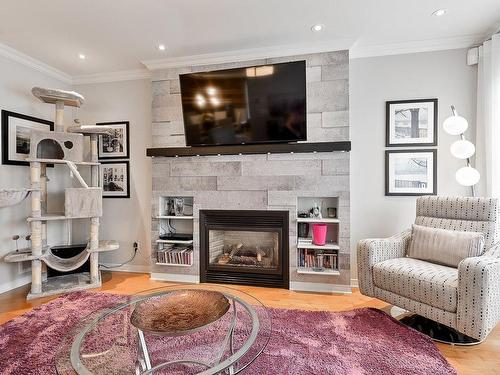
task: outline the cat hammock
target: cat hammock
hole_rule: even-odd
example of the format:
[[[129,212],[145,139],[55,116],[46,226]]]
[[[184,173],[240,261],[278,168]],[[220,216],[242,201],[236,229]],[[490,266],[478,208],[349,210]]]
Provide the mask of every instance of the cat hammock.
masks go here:
[[[30,193],[31,189],[26,189],[22,188],[20,189],[0,189],[0,208],[6,207],[18,204],[24,200]]]
[[[31,261],[32,277],[31,291],[27,297],[29,299],[71,291],[97,287],[101,286],[98,257],[100,252],[111,251],[119,248],[118,241],[99,241],[99,226],[102,213],[102,189],[99,183],[99,168],[97,143],[99,135],[112,133],[113,129],[103,126],[92,126],[79,125],[64,129],[64,106],[80,107],[84,102],[84,97],[76,92],[33,87],[32,94],[46,103],[55,104],[55,131],[32,131],[30,138],[30,156],[26,159],[30,164],[30,174],[31,186],[27,189],[0,189],[0,208],[20,203],[31,193],[31,215],[27,220],[31,228],[31,247],[9,252],[3,259],[7,262],[18,262]],[[67,221],[68,235],[68,248],[71,248],[71,219],[90,219],[90,232],[87,247],[77,255],[70,257],[61,257],[53,253],[47,239],[47,224],[56,221]],[[47,212],[47,181],[46,170],[47,164],[62,164],[68,168],[72,177],[80,184],[81,188],[66,188],[64,213],[52,214]],[[42,264],[62,273],[73,272],[90,260],[90,273],[70,274],[43,279]],[[90,136],[91,161],[83,161],[84,136]],[[90,183],[86,182],[79,172],[78,167],[90,167]]]

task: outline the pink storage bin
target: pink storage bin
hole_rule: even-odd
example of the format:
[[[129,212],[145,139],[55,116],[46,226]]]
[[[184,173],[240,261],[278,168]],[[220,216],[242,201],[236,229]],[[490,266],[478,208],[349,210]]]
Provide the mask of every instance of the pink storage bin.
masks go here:
[[[312,227],[313,234],[312,239],[313,244],[321,246],[326,244],[327,225],[326,224],[313,224]]]

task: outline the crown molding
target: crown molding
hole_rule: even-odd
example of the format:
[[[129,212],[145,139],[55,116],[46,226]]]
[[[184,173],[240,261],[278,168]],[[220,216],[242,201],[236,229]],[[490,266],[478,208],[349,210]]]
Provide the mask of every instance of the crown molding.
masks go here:
[[[351,59],[414,53],[465,48],[471,47],[484,39],[484,35],[468,35],[457,37],[426,40],[365,46],[361,46],[353,39],[344,39],[332,41],[303,44],[279,46],[221,52],[151,60],[145,60],[141,62],[151,71],[171,68],[228,63],[289,56],[326,52],[349,49]]]
[[[146,69],[133,69],[135,70],[116,71],[118,72],[100,73],[93,74],[74,76],[72,79],[72,83],[75,85],[102,83],[137,80],[147,79],[151,79],[151,72]]]
[[[151,79],[151,71],[170,68],[240,62],[253,60],[311,54],[349,49],[351,59],[435,51],[466,48],[476,45],[484,40],[484,35],[469,35],[458,37],[366,46],[360,46],[354,38],[346,38],[329,41],[246,49],[168,58],[142,61],[147,69],[140,69],[72,76],[4,44],[0,43],[0,55],[24,65],[67,84],[79,85],[112,82],[146,79]]]
[[[386,44],[367,46],[358,46],[356,42],[350,49],[350,58],[353,59],[370,57],[396,55],[405,54],[456,49],[467,48],[475,45],[484,39],[484,35],[468,35],[457,37],[426,40]]]
[[[4,57],[17,62],[28,67],[33,69],[67,84],[72,84],[72,77],[69,75],[45,63],[29,56],[19,51],[4,44],[0,43],[0,56]]]
[[[270,58],[274,58],[325,52],[343,50],[347,50],[351,46],[355,39],[353,38],[345,38],[322,42],[316,42],[288,45],[274,46],[258,48],[236,50],[176,57],[141,61],[148,69],[152,71],[156,70],[189,66],[209,65],[216,64],[230,63],[254,60]]]
[[[0,55],[6,58],[19,63],[60,81],[64,83],[77,85],[97,83],[113,82],[144,79],[148,79],[151,77],[151,73],[145,69],[137,69],[106,73],[101,73],[84,75],[72,76],[45,63],[29,56],[15,49],[4,44],[0,43]]]

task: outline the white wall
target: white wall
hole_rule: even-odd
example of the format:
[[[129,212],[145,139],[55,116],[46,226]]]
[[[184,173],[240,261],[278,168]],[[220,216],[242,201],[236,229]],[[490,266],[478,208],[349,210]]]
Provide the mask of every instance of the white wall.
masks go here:
[[[460,113],[469,119],[471,127],[466,137],[473,140],[475,114],[476,68],[465,65],[465,50],[446,51],[356,59],[350,61],[350,119],[352,147],[351,160],[351,219],[352,277],[356,277],[355,244],[362,238],[387,236],[409,227],[414,219],[415,197],[384,197],[385,101],[391,100],[435,97],[439,99],[439,125],[449,114],[449,106],[454,103]],[[118,264],[130,258],[133,241],[139,241],[140,251],[134,262],[120,269],[141,271],[149,269],[151,200],[151,161],[144,155],[151,142],[151,85],[148,79],[122,82],[80,85],[73,88],[85,96],[87,101],[80,111],[79,116],[83,123],[129,120],[131,133],[131,199],[105,199],[101,231],[101,239],[119,239],[121,247],[119,251],[102,256],[102,262],[110,264]],[[63,88],[69,87],[36,71],[0,57],[0,108],[53,120],[53,108],[36,100],[30,92],[33,85]],[[464,164],[450,156],[449,146],[456,138],[445,134],[440,127],[438,154],[438,195],[463,195],[469,192],[457,184],[454,178],[455,170]],[[25,221],[29,213],[27,201],[17,206],[0,209],[0,256],[15,248],[10,238],[14,234],[25,235],[29,231]],[[24,167],[0,165],[0,188],[23,187],[29,184],[28,168]],[[20,277],[17,265],[0,263],[0,292],[29,281],[26,275]],[[49,169],[52,202],[60,203],[62,188],[55,190],[62,178],[67,179],[60,168]],[[64,234],[62,226],[53,226],[49,237],[62,239]],[[86,233],[77,226],[75,236],[85,240]],[[70,111],[65,118],[72,117]]]
[[[477,69],[466,65],[466,50],[450,50],[445,51],[356,59],[350,61],[350,123],[352,147],[351,158],[351,221],[352,277],[356,279],[356,244],[360,239],[389,236],[410,227],[415,217],[415,197],[388,197],[384,196],[385,170],[384,160],[385,140],[385,101],[391,100],[429,98],[438,98],[439,129],[438,140],[438,195],[468,195],[469,190],[459,186],[454,177],[455,171],[465,163],[450,156],[449,147],[458,138],[445,133],[441,126],[444,119],[450,115],[450,105],[454,104],[461,115],[469,120],[470,127],[465,137],[474,143]]]
[[[42,103],[31,94],[32,87],[37,86],[53,88],[70,89],[68,85],[49,77],[35,70],[0,56],[0,109],[8,110],[19,113],[53,121],[54,117],[54,106]],[[29,198],[18,205],[0,209],[0,293],[27,283],[30,279],[30,273],[20,274],[19,263],[4,263],[1,259],[6,253],[15,249],[15,244],[11,239],[15,233],[23,237],[30,232],[26,219],[30,214]],[[47,173],[50,180],[48,187],[49,191],[48,203],[50,209],[57,211],[63,210],[63,183],[70,183],[61,165],[54,168],[48,168]],[[29,166],[0,165],[0,188],[14,188],[29,187]],[[53,244],[60,243],[64,238],[64,226],[60,223],[51,223],[49,227],[48,238]],[[71,108],[66,111],[66,124],[71,121]],[[26,241],[20,239],[19,243],[20,247],[26,246]]]
[[[120,264],[130,259],[133,252],[133,242],[137,241],[139,245],[139,253],[131,263],[119,268],[119,270],[140,271],[148,272],[150,267],[151,197],[151,159],[146,156],[146,148],[151,146],[151,80],[137,80],[133,81],[80,85],[73,88],[85,97],[86,102],[79,111],[79,116],[83,124],[93,124],[100,122],[130,121],[130,199],[115,198],[103,200],[103,215],[101,222],[100,239],[117,239],[120,243],[120,250],[101,255],[100,262],[110,265]],[[75,228],[75,236],[83,240],[87,237],[87,232],[82,228]]]

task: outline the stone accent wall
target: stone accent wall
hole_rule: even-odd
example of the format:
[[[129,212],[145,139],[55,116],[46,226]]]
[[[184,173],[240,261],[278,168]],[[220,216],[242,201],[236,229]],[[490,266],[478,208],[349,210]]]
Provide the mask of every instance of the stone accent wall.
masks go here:
[[[153,272],[159,273],[199,275],[199,209],[247,209],[288,210],[290,215],[290,281],[295,282],[305,282],[350,285],[350,275],[349,218],[350,214],[349,153],[335,152],[331,153],[250,155],[188,157],[184,158],[153,158],[153,212],[158,213],[159,197],[163,195],[194,196],[194,264],[191,268],[153,266]],[[168,69],[154,72],[153,77],[152,125],[153,147],[174,147],[185,146],[181,101],[179,85],[179,74],[300,60],[306,60],[307,98],[307,132],[308,142],[349,140],[349,62],[348,51],[334,52],[224,64]],[[300,275],[296,273],[297,259],[296,247],[297,213],[297,197],[339,197],[338,216],[340,220],[340,276]],[[152,240],[158,239],[158,220],[152,219]],[[153,251],[157,246],[153,242]]]

